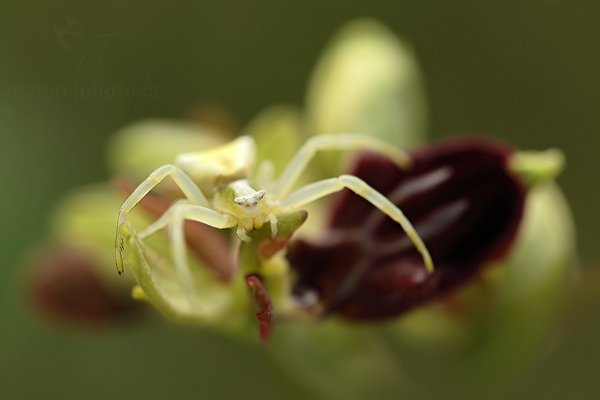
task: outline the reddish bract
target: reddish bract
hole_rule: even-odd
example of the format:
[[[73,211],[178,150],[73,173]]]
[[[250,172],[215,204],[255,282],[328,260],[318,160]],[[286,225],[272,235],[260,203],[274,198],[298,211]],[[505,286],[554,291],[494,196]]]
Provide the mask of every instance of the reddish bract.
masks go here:
[[[269,295],[264,287],[260,278],[256,275],[250,275],[246,277],[246,283],[251,291],[255,303],[259,309],[256,314],[256,316],[260,324],[260,332],[261,340],[266,341],[268,340],[270,334],[271,324],[274,317],[273,305]]]

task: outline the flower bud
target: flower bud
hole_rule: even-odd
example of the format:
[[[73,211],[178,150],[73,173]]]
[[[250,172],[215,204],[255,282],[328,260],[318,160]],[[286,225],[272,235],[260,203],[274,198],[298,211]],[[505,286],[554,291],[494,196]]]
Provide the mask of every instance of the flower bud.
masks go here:
[[[97,326],[119,320],[124,320],[140,309],[139,304],[130,297],[129,291],[109,285],[101,275],[93,257],[80,249],[64,247],[50,247],[36,257],[27,283],[29,296],[38,310],[47,317],[79,325]]]
[[[310,132],[315,133],[366,132],[396,145],[407,145],[421,142],[426,130],[426,104],[421,74],[412,50],[391,31],[378,21],[365,19],[350,22],[337,33],[318,62],[310,79],[307,96],[307,116]]]
[[[383,24],[372,19],[360,19],[348,23],[338,31],[324,51],[311,75],[306,96],[306,125],[308,134],[333,134],[352,132],[366,133],[397,146],[414,146],[424,140],[427,124],[427,104],[421,72],[412,49]],[[316,156],[316,162],[323,177],[335,174],[346,164],[344,155],[329,154],[325,156]]]

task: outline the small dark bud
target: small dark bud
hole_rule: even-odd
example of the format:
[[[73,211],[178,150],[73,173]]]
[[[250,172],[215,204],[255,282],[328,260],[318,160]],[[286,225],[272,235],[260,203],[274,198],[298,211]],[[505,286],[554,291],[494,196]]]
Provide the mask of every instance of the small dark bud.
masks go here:
[[[92,257],[78,249],[63,247],[55,247],[44,250],[34,261],[27,284],[28,294],[34,306],[43,315],[52,319],[76,325],[94,327],[107,324],[120,320],[126,320],[133,316],[140,308],[140,304],[132,299],[127,288],[118,286],[112,287],[102,279]]]

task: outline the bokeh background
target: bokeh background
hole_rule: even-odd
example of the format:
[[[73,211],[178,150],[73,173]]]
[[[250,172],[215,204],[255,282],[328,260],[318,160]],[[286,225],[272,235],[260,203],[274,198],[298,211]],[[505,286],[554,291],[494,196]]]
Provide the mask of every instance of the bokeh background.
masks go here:
[[[457,134],[484,133],[507,140],[522,148],[560,147],[567,155],[568,167],[559,180],[572,206],[578,229],[578,242],[586,282],[569,303],[567,323],[553,351],[514,389],[512,398],[596,398],[600,356],[600,246],[596,245],[600,207],[598,170],[600,78],[600,2],[594,0],[448,1],[331,1],[327,2],[241,1],[187,1],[20,2],[3,0],[0,8],[0,288],[0,399],[61,398],[99,399],[189,397],[306,397],[300,385],[269,361],[260,347],[248,347],[209,331],[178,327],[154,318],[122,329],[82,332],[46,323],[31,312],[22,296],[23,260],[29,249],[44,238],[52,208],[65,192],[78,185],[107,179],[105,151],[110,134],[130,122],[149,117],[186,118],[199,103],[225,105],[240,127],[266,106],[276,103],[303,104],[307,80],[316,60],[333,33],[346,21],[362,16],[377,17],[414,48],[425,79],[430,112],[429,133],[433,139]],[[75,49],[62,41],[56,30],[72,28],[77,25],[89,36],[83,47]],[[80,99],[67,93],[47,91],[76,84],[97,84],[102,94]],[[80,65],[82,51],[88,56]]]

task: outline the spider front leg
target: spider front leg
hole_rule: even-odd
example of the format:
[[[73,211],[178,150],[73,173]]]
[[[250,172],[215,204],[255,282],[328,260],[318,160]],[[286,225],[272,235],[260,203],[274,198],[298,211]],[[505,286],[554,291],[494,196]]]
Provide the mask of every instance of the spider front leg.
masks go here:
[[[193,279],[191,274],[187,257],[187,248],[185,240],[184,227],[184,222],[187,220],[199,222],[220,229],[225,229],[233,227],[238,223],[235,217],[225,214],[221,214],[209,208],[193,204],[178,202],[171,207],[165,214],[167,215],[162,221],[158,220],[153,230],[157,230],[167,225],[171,243],[171,253],[172,259],[182,284],[186,291],[190,299],[194,299],[194,292]]]
[[[301,174],[318,151],[327,150],[350,150],[371,151],[382,155],[388,158],[394,162],[401,168],[407,168],[410,164],[410,157],[404,152],[391,146],[387,143],[366,135],[347,133],[349,134],[321,135],[312,137],[303,145],[286,167],[277,181],[275,189],[273,193],[276,198],[284,198],[291,190]]]
[[[167,164],[156,169],[139,185],[125,201],[120,208],[117,223],[117,227],[115,243],[115,257],[118,274],[122,274],[123,270],[122,250],[124,246],[124,235],[122,229],[124,222],[125,224],[127,214],[154,188],[167,177],[170,176],[191,203],[205,207],[209,206],[207,199],[189,176],[179,168],[173,165]]]
[[[426,268],[429,272],[433,272],[433,263],[430,254],[421,238],[412,225],[401,210],[383,195],[370,186],[360,178],[349,175],[342,175],[336,178],[331,178],[323,180],[307,185],[292,193],[280,203],[282,212],[295,210],[313,201],[346,188],[365,199],[400,225],[423,258]]]
[[[278,221],[277,217],[273,214],[271,212],[269,215],[268,213],[269,224],[270,222],[271,235],[271,239],[275,239],[278,233],[278,224],[277,226]]]
[[[177,201],[170,206],[158,219],[141,231],[139,232],[138,237],[143,240],[151,236],[160,230],[166,227],[172,221],[174,212],[176,211],[178,207],[185,204],[190,205],[190,202],[184,199]]]

